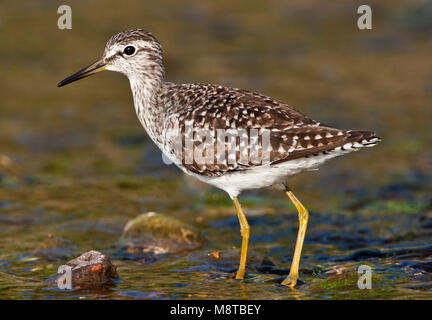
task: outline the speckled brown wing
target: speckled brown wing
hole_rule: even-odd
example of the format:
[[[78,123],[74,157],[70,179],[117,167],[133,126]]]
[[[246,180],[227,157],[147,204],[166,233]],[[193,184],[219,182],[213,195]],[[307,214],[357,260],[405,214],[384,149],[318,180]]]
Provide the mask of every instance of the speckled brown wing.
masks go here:
[[[290,132],[279,132],[273,134],[272,145],[272,164],[293,160],[304,157],[305,158],[313,156],[324,155],[334,151],[343,153],[349,151],[354,151],[373,142],[376,137],[375,133],[368,131],[355,131],[351,130],[345,131],[325,126],[320,126],[316,127],[305,127],[288,130]]]
[[[183,140],[182,164],[188,171],[207,176],[219,176],[229,171],[249,169],[264,164],[252,161],[250,156],[254,154],[263,159],[263,146],[267,145],[265,152],[269,152],[268,163],[272,164],[325,153],[338,148],[343,151],[343,146],[350,142],[353,149],[355,142],[372,137],[374,133],[355,131],[343,131],[323,125],[307,117],[298,111],[278,101],[260,94],[245,90],[213,85],[173,85],[166,91],[171,93],[164,98],[168,113],[176,114],[175,120],[178,124]],[[222,145],[218,135],[218,129],[228,130],[234,135],[240,135],[236,142],[239,147],[233,153],[227,140]],[[245,129],[249,135],[249,143],[241,148],[241,138],[245,133]],[[256,129],[256,136],[259,143],[251,144],[251,129]],[[207,161],[196,161],[195,157],[197,153],[207,157]],[[269,134],[268,144],[264,144],[264,134]],[[188,146],[184,144],[186,140],[194,142]],[[249,157],[242,157],[242,152],[248,153]],[[209,154],[207,150],[213,150],[213,154]],[[224,154],[223,158],[218,156]]]

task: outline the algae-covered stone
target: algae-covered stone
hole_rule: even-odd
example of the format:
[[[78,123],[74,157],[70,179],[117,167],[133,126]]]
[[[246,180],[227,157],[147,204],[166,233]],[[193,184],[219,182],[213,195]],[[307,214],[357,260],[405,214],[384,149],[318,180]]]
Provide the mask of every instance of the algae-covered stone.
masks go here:
[[[189,226],[177,219],[153,212],[149,212],[140,215],[126,224],[122,237],[122,239],[128,242],[129,252],[138,250],[144,252],[151,252],[155,254],[160,254],[176,252],[195,249],[201,246],[203,242],[203,238]]]

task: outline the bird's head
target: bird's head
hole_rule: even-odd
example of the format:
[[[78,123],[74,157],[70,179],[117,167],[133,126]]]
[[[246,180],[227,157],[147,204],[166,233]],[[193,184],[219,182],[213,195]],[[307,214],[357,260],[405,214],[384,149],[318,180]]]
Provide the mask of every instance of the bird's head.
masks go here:
[[[101,71],[107,70],[119,72],[125,75],[130,79],[136,77],[150,77],[156,73],[156,76],[163,77],[162,49],[157,39],[151,33],[141,29],[134,29],[122,32],[115,35],[110,38],[107,44],[101,59],[61,81],[58,85],[60,87],[91,75]]]

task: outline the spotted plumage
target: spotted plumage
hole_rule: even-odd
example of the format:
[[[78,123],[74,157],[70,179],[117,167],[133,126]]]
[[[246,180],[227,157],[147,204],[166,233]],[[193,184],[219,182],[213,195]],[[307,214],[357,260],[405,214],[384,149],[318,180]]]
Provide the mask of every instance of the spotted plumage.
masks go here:
[[[319,123],[305,116],[296,110],[278,101],[260,94],[240,89],[230,88],[218,85],[208,85],[198,84],[178,85],[167,82],[162,88],[158,104],[165,106],[166,120],[161,125],[162,131],[176,137],[180,134],[188,137],[188,133],[184,128],[188,122],[196,131],[201,129],[208,130],[213,133],[219,129],[238,131],[246,131],[252,129],[266,129],[270,135],[270,156],[267,165],[275,164],[304,157],[324,155],[334,152],[353,151],[361,147],[375,144],[378,140],[374,133],[365,131],[342,131]],[[237,150],[235,163],[228,163],[228,156],[224,157],[226,161],[218,161],[216,155],[207,163],[186,163],[185,158],[187,154],[195,151],[197,147],[204,143],[204,139],[195,139],[193,150],[183,147],[183,152],[180,163],[186,171],[211,177],[219,176],[232,173],[239,170],[247,170],[264,164],[262,163],[255,164],[250,161],[244,163],[240,162],[240,151]],[[260,156],[262,145],[258,143],[255,150]],[[180,124],[179,130],[174,133],[168,133],[175,128],[175,124]],[[216,151],[218,141],[214,139],[213,144]],[[166,146],[171,142],[166,140],[160,142]],[[167,151],[173,154],[173,149]]]

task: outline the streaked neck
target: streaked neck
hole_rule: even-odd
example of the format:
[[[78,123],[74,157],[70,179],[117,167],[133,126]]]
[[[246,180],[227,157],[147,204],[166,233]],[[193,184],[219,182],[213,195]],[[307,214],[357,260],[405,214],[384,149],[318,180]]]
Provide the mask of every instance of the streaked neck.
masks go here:
[[[158,120],[162,111],[163,106],[158,104],[158,97],[164,82],[164,70],[162,64],[149,65],[138,73],[128,76],[129,79],[134,101],[134,106],[138,119],[147,131],[150,136],[154,137],[156,133],[158,125]]]

